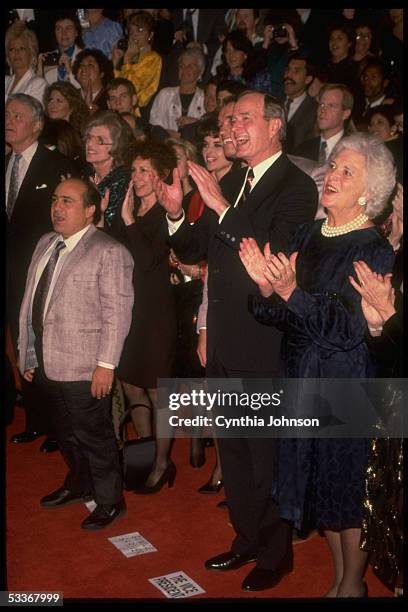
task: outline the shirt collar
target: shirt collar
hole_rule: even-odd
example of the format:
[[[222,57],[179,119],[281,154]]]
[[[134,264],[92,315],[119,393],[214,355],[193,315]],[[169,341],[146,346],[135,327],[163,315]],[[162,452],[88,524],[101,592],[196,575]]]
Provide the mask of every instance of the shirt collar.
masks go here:
[[[253,167],[254,177],[251,188],[253,188],[262,177],[265,173],[282,154],[282,150],[279,150],[277,153],[261,162]]]
[[[38,146],[38,141],[35,141],[34,143],[27,148],[21,153],[22,157],[27,165],[28,166],[29,165],[37,150]],[[13,153],[14,157],[16,154],[14,151]]]
[[[64,239],[59,233],[55,242],[59,240],[61,240],[65,243],[67,252],[71,252],[76,246],[81,239],[89,229],[90,228],[92,224],[90,224],[68,238]]]

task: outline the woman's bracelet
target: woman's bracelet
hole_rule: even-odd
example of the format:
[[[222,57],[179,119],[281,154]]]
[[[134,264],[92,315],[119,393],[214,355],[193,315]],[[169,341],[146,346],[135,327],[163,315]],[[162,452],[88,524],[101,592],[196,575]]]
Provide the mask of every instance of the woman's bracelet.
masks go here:
[[[372,327],[368,326],[368,330],[371,332],[381,332],[383,330],[383,326],[376,327]]]

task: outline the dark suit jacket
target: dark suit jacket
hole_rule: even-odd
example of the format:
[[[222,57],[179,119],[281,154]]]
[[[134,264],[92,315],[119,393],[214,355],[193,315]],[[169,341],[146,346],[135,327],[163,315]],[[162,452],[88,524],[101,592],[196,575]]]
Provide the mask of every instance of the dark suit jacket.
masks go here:
[[[293,153],[300,144],[314,137],[315,131],[317,102],[308,95],[291,118],[287,125],[286,152]]]
[[[321,141],[320,136],[318,136],[304,142],[298,147],[294,150],[294,154],[314,161],[318,161],[319,156],[320,144]]]
[[[43,234],[53,230],[50,215],[52,195],[56,187],[61,180],[61,175],[79,176],[76,163],[56,151],[52,151],[39,144],[22,183],[13,210],[11,218],[7,223],[7,313],[14,343],[16,341],[18,326],[18,314],[24,290],[28,267],[37,242]]]
[[[237,254],[242,237],[255,237],[261,249],[268,240],[274,253],[286,248],[298,225],[314,218],[318,199],[317,190],[313,180],[295,166],[283,153],[253,189],[247,200],[238,209],[232,208],[228,211],[220,224],[218,215],[207,208],[194,226],[185,221],[170,239],[171,245],[182,261],[192,263],[208,257],[209,275],[208,279],[207,350],[208,361],[214,360],[215,352],[225,367],[230,369],[271,375],[279,373],[279,356],[281,333],[274,327],[265,327],[256,322],[248,311],[248,295],[255,292],[257,288],[247,273]],[[245,168],[227,174],[221,182],[221,187],[225,197],[233,205],[244,181],[246,172]]]

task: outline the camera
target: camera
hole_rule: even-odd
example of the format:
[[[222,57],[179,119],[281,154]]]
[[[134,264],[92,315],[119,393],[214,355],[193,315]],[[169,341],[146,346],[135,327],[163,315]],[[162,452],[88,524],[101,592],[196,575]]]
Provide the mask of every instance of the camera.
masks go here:
[[[44,61],[44,65],[49,66],[53,66],[58,65],[60,57],[60,53],[58,51],[54,51],[46,54]]]
[[[119,40],[117,43],[117,49],[122,50],[122,51],[127,52],[126,51],[128,47],[129,39],[125,37],[124,37],[120,39]]]
[[[282,38],[287,37],[287,30],[284,26],[280,25],[273,27],[273,38]]]

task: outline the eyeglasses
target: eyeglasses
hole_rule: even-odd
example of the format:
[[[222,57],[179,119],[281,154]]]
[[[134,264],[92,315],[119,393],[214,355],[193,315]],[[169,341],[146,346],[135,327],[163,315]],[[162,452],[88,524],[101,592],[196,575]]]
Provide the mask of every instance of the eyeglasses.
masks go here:
[[[113,145],[113,142],[107,142],[100,136],[95,136],[88,134],[85,138],[85,143],[93,142],[101,146],[109,146]]]
[[[318,108],[323,110],[325,108],[329,108],[327,109],[333,110],[339,107],[340,105],[337,103],[319,103],[318,106]]]

